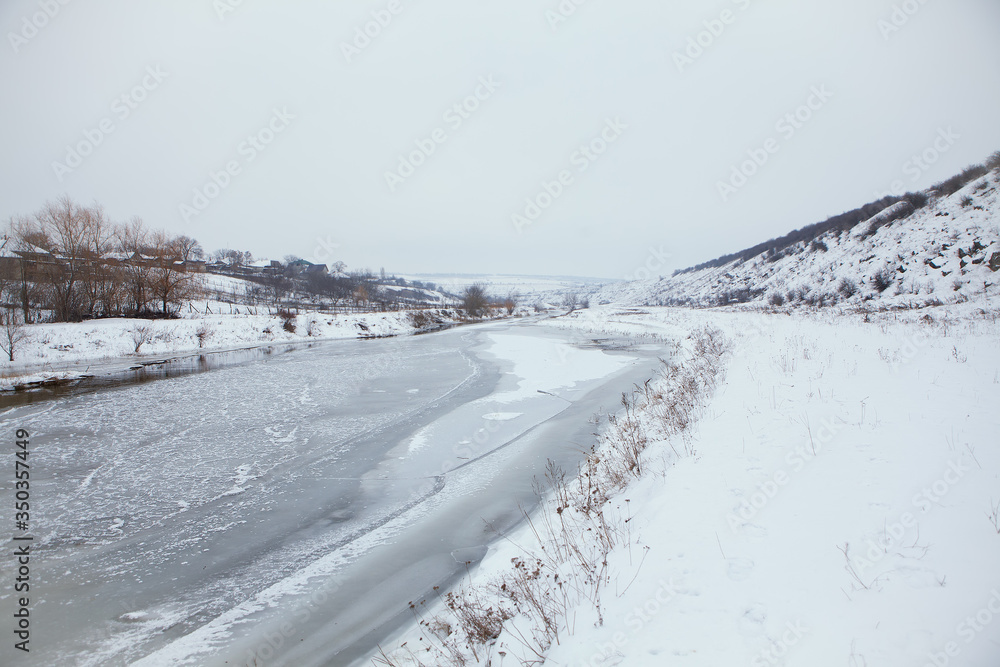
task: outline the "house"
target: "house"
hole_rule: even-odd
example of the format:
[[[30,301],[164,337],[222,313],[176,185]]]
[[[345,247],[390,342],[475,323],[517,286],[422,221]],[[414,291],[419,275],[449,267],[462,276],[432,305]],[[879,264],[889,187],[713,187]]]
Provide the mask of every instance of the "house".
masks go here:
[[[303,272],[307,270],[309,266],[313,266],[312,262],[302,259],[298,259],[288,263],[288,268],[292,270],[296,274]]]
[[[263,259],[253,262],[249,266],[252,270],[252,275],[266,278],[280,275],[284,272],[284,267],[280,261]]]
[[[310,264],[306,269],[306,273],[308,276],[319,275],[328,275],[329,271],[327,265],[323,264]]]
[[[11,254],[17,258],[9,258],[4,260],[5,269],[13,270],[13,276],[20,276],[22,271],[26,279],[33,280],[65,265],[65,261],[47,250],[30,244],[22,249],[11,250]]]
[[[11,279],[15,278],[19,275],[20,259],[16,253],[14,253],[12,248],[13,242],[9,237],[4,236],[0,238],[0,279]]]

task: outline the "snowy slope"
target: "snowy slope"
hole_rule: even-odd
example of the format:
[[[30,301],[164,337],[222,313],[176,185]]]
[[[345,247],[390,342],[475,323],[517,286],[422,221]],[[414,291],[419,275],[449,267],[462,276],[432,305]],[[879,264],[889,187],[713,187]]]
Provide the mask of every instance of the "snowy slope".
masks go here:
[[[613,284],[601,290],[595,298],[603,302],[660,305],[719,305],[750,300],[776,305],[836,305],[896,308],[955,303],[995,296],[1000,286],[996,272],[1000,267],[1000,204],[997,197],[1000,172],[995,171],[972,182],[951,196],[931,199],[928,205],[909,216],[879,227],[875,218],[840,233],[828,232],[809,244],[800,243],[772,257],[761,254],[745,262],[735,261],[720,267],[678,273],[663,279]],[[890,284],[881,292],[874,277],[881,272]]]
[[[578,667],[730,666],[846,667],[948,665],[995,667],[1000,663],[1000,459],[996,436],[1000,421],[1000,339],[995,316],[973,316],[962,306],[953,317],[942,307],[929,319],[922,313],[846,316],[831,310],[779,314],[668,309],[602,309],[548,321],[553,326],[578,328],[596,335],[645,330],[651,334],[683,333],[708,324],[721,329],[733,344],[725,358],[725,380],[705,404],[686,438],[658,438],[655,417],[641,416],[650,441],[643,456],[646,472],[606,504],[606,515],[625,536],[607,556],[599,598],[578,600],[558,616],[558,638],[536,656],[527,647],[532,627],[511,618],[498,636],[457,660],[439,650],[461,624],[442,597],[431,596],[418,614],[425,624],[412,626],[385,647],[389,665],[546,664]],[[456,593],[477,596],[480,609],[498,604],[486,591],[512,568],[512,558],[533,563],[545,525],[560,525],[564,515],[555,499],[527,526],[495,543],[486,559]],[[563,610],[563,586],[575,591],[583,582],[570,579],[552,586],[551,609]]]

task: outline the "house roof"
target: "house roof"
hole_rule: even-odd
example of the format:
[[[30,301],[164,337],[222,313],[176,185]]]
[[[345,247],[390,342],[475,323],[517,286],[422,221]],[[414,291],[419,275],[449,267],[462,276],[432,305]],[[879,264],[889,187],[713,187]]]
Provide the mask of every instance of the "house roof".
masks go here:
[[[14,242],[7,235],[0,237],[0,257],[17,257],[13,250]]]

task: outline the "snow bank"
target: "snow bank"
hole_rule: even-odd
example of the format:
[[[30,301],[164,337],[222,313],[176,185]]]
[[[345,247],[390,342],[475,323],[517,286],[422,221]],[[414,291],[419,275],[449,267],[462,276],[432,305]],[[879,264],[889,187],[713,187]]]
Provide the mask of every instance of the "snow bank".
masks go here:
[[[551,319],[552,326],[577,326],[589,332],[647,325],[651,331],[716,326],[734,341],[725,379],[681,451],[647,427],[646,473],[606,504],[609,515],[627,518],[628,537],[608,554],[601,597],[572,606],[559,620],[558,637],[536,660],[552,665],[850,665],[962,665],[990,667],[1000,663],[1000,453],[995,406],[1000,404],[1000,338],[995,315],[937,312],[907,319],[891,315],[850,317],[829,312],[789,314],[648,309],[604,310],[602,316]],[[511,568],[512,559],[529,564],[542,525],[558,524],[558,514],[534,515],[531,523],[497,543],[465,588],[489,583]],[[448,599],[437,599],[422,625],[410,628],[389,645],[406,647],[390,655],[391,664],[451,664],[425,649],[454,629],[432,624],[431,614],[446,612]],[[530,629],[510,622],[469,664],[516,663],[531,638]],[[583,581],[564,580],[567,589],[583,588]]]
[[[27,326],[30,338],[17,348],[14,362],[0,361],[0,389],[8,390],[28,383],[77,377],[87,372],[86,364],[115,359],[139,360],[200,351],[207,352],[275,343],[390,336],[413,333],[421,330],[407,311],[334,315],[307,311],[293,318],[288,328],[281,317],[262,315],[207,315],[189,319],[169,320],[106,319],[75,323],[40,324]],[[461,315],[455,310],[424,310],[423,329],[461,321]],[[144,340],[136,352],[139,339]]]

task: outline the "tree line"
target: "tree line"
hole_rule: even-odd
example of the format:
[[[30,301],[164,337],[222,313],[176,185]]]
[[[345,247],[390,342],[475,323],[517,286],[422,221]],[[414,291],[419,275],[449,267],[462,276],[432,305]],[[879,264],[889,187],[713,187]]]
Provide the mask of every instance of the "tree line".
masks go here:
[[[81,206],[67,197],[46,204],[33,215],[12,217],[2,240],[3,263],[0,269],[0,298],[9,318],[16,312],[24,323],[46,320],[62,322],[109,317],[173,317],[185,301],[197,295],[200,283],[184,263],[202,258],[203,252],[198,242],[188,236],[173,236],[161,230],[150,229],[137,217],[123,223],[113,223],[99,205]]]

